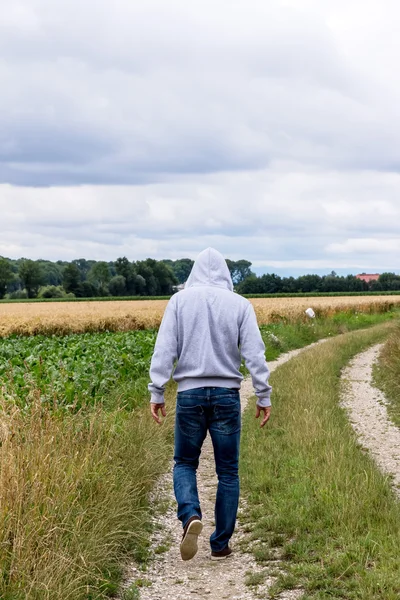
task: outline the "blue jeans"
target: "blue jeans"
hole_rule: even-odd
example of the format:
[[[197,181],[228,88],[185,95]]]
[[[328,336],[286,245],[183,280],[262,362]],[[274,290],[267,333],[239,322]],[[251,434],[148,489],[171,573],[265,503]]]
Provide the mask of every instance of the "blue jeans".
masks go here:
[[[220,551],[227,546],[235,528],[239,497],[239,478],[238,471],[241,419],[239,390],[225,388],[207,387],[193,389],[178,393],[175,425],[174,486],[175,495],[178,505],[178,517],[184,526],[192,516],[202,517],[199,501],[196,476],[202,445],[209,430],[213,445],[218,485],[215,508],[215,530],[210,538],[211,550]]]

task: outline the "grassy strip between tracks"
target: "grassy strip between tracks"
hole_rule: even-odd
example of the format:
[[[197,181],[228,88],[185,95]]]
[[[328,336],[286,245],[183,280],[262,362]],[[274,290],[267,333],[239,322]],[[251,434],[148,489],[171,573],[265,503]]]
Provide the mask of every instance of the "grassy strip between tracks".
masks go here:
[[[395,424],[400,428],[400,325],[387,340],[379,358],[378,364],[374,371],[375,381],[378,386],[385,394],[389,402],[388,409],[392,419]]]
[[[265,430],[260,430],[255,423],[252,409],[245,414],[242,447],[242,484],[249,501],[247,517],[255,544],[252,551],[259,562],[270,568],[279,546],[283,571],[276,569],[277,581],[269,593],[272,598],[284,589],[299,587],[306,591],[302,600],[327,598],[331,599],[394,600],[400,597],[400,557],[398,550],[400,531],[400,507],[385,477],[381,475],[371,458],[362,451],[344,411],[339,405],[340,371],[349,359],[370,344],[382,341],[395,324],[386,324],[367,330],[346,334],[308,351],[280,368],[271,378],[274,388],[273,417]]]

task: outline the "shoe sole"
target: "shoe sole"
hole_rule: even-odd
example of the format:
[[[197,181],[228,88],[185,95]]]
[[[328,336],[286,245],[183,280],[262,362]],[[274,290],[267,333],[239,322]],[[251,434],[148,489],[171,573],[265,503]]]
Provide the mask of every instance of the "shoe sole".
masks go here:
[[[189,525],[184,538],[181,543],[180,548],[181,556],[183,560],[189,560],[193,558],[196,554],[198,550],[198,537],[201,533],[203,528],[203,523],[199,520],[193,520]]]
[[[211,554],[211,560],[214,561],[218,561],[225,560],[231,557],[233,553],[223,556],[212,556]]]

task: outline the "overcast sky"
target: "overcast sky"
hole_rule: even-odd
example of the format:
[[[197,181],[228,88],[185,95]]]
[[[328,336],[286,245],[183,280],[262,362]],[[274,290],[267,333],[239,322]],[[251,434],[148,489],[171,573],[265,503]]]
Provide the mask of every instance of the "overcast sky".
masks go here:
[[[400,271],[400,79],[397,74],[400,57],[400,4],[393,0],[107,0],[0,0],[0,256],[72,260],[79,257],[109,260],[125,255],[131,259],[193,257],[210,244],[232,259],[248,258],[259,272],[299,273],[316,272]]]

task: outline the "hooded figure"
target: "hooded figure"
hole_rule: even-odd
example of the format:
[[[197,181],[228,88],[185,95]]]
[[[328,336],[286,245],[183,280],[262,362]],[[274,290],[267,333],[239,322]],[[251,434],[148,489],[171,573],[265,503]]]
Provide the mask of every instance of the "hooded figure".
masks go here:
[[[183,531],[181,554],[184,561],[191,558],[197,553],[197,538],[202,529],[201,512],[197,491],[196,472],[202,445],[208,430],[213,442],[218,482],[216,505],[216,528],[210,539],[212,560],[221,560],[230,555],[229,541],[234,531],[239,497],[238,463],[240,435],[240,403],[239,390],[243,377],[240,371],[242,357],[250,373],[257,398],[257,416],[264,412],[262,427],[269,419],[271,387],[268,383],[269,372],[265,359],[265,349],[258,326],[254,310],[250,302],[234,292],[231,276],[225,260],[219,252],[212,248],[207,248],[197,257],[184,289],[172,296],[166,308],[158,334],[150,369],[151,410],[154,419],[159,422],[159,410],[165,417],[164,396],[165,386],[172,374],[178,385],[175,437],[174,489],[178,505],[178,518],[182,521]]]

